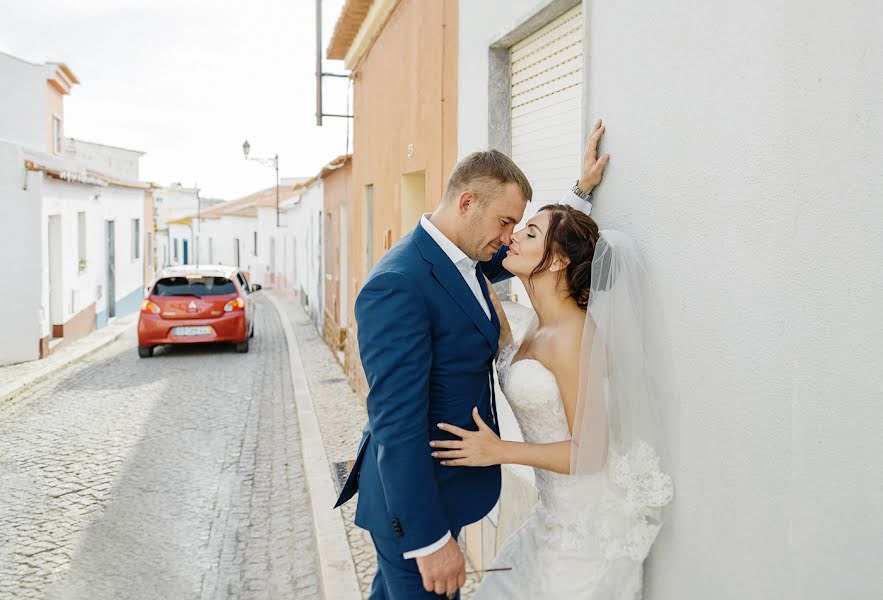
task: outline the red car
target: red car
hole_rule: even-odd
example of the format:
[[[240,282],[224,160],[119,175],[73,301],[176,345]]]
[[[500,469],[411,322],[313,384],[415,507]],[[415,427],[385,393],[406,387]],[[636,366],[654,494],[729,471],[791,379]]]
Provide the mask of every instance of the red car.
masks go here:
[[[236,267],[188,265],[166,268],[158,274],[142,304],[138,326],[138,353],[141,358],[151,357],[155,346],[166,344],[187,344],[211,342],[233,342],[237,352],[248,352],[249,340],[254,334],[254,301],[250,295],[262,288],[257,284],[249,286],[243,274]]]

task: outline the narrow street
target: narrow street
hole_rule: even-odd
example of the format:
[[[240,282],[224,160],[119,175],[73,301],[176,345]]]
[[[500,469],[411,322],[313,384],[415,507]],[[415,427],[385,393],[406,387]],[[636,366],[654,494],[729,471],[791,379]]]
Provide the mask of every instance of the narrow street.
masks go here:
[[[138,359],[134,330],[94,354],[0,405],[0,600],[24,598],[119,599],[238,598],[321,598],[309,496],[305,486],[298,426],[284,335],[274,306],[259,295],[256,334],[248,354],[236,354],[231,347],[160,348],[152,359]]]

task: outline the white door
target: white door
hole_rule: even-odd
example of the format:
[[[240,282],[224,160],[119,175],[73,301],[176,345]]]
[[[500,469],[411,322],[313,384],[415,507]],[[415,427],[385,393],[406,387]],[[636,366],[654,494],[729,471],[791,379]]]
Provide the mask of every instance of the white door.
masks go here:
[[[339,314],[338,321],[341,328],[347,327],[348,305],[348,293],[349,287],[348,264],[349,255],[348,242],[349,238],[348,223],[348,205],[342,203],[340,207],[339,230],[339,238],[340,242],[339,247],[339,294],[340,298],[339,305]]]
[[[62,250],[62,232],[60,215],[51,215],[48,220],[48,255],[49,317],[50,333],[53,325],[60,325],[64,324],[63,303]]]
[[[528,177],[533,189],[533,198],[525,211],[524,222],[534,215],[540,207],[559,201],[564,191],[576,181],[582,153],[583,48],[584,26],[581,6],[577,6],[510,48],[511,72],[511,157]],[[529,306],[527,296],[521,283],[513,279],[512,293],[519,302]]]

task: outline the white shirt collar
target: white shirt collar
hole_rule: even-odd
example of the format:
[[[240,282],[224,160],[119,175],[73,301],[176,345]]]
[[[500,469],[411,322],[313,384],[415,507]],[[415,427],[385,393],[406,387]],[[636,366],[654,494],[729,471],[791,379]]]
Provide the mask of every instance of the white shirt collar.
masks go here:
[[[462,261],[466,260],[473,270],[478,263],[470,258],[435,226],[429,219],[430,213],[424,213],[421,218],[420,223],[423,228],[433,239],[454,264],[459,266]]]

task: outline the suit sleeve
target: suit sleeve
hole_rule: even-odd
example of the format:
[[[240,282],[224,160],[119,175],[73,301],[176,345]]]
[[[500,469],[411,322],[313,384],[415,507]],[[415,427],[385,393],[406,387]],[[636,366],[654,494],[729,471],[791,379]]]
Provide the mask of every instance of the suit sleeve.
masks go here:
[[[387,507],[391,515],[390,534],[399,538],[403,552],[423,548],[442,538],[449,530],[449,523],[440,498],[429,445],[429,381],[432,363],[431,326],[425,303],[417,286],[400,273],[387,272],[375,275],[365,285],[357,298],[355,310],[361,359],[370,389],[367,404],[371,434],[377,449],[377,463]]]
[[[492,283],[498,283],[514,276],[506,270],[502,264],[508,250],[508,246],[501,246],[489,261],[480,263],[480,268],[483,274],[487,276]]]

